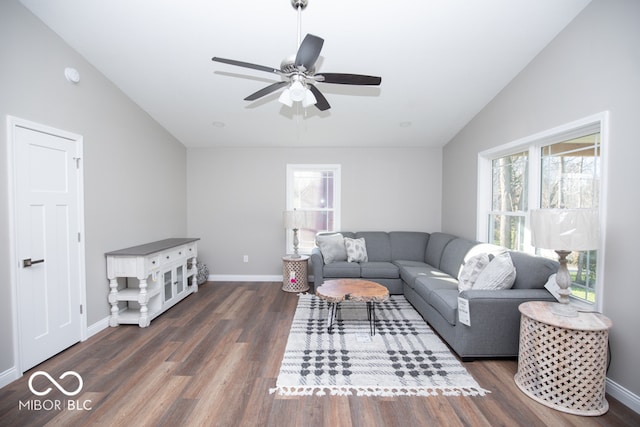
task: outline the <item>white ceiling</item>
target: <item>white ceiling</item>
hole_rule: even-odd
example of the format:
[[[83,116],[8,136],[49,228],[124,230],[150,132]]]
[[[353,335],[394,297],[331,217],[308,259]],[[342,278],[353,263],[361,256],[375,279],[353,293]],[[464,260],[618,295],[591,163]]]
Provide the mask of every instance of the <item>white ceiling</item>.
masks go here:
[[[386,0],[311,0],[302,14],[302,35],[312,33],[325,39],[316,72],[339,72],[382,76],[381,87],[317,84],[333,108],[322,113],[315,108],[289,108],[277,102],[279,91],[254,102],[243,101],[246,96],[279,79],[277,75],[210,61],[217,56],[279,68],[281,60],[297,51],[297,13],[288,0],[20,0],[29,9],[187,147],[238,146],[443,146],[532,60],[591,0],[417,0],[405,2]]]

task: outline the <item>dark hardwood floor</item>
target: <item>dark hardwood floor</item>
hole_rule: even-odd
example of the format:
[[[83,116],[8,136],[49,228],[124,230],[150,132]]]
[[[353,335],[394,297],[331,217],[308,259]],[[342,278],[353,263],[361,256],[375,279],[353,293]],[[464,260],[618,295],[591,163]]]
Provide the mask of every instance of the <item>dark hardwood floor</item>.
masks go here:
[[[527,426],[640,426],[640,416],[610,397],[610,411],[601,417],[581,417],[569,415],[538,404],[519,391],[512,380],[518,366],[516,360],[475,361],[464,364],[480,385],[492,392],[484,397],[388,397],[326,396],[280,397],[268,392],[275,384],[298,296],[281,291],[279,283],[236,283],[209,283],[152,322],[149,328],[127,325],[107,329],[76,345],[27,372],[23,377],[0,390],[0,426],[159,426]],[[40,370],[48,372],[56,379],[65,371],[72,370],[80,374],[84,382],[81,394],[70,398],[56,388],[40,401],[53,407],[36,409],[28,383],[31,373]],[[43,390],[52,385],[43,377],[35,377],[35,390]],[[77,381],[71,378],[58,381],[69,388],[77,387]],[[55,408],[56,399],[61,403],[60,409]]]

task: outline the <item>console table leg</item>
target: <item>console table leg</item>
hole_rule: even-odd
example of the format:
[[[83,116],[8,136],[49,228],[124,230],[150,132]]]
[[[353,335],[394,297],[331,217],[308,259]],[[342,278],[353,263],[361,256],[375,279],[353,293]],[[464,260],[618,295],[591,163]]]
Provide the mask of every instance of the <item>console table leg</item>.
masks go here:
[[[140,327],[145,327],[149,326],[150,321],[148,317],[148,309],[147,305],[148,301],[147,294],[147,282],[146,278],[144,279],[140,279],[139,284],[139,297],[138,301],[140,305],[139,324]]]
[[[195,271],[193,272],[192,281],[192,292],[194,293],[198,292],[198,280],[197,261],[197,257],[193,257],[192,260],[192,267]]]
[[[119,309],[118,304],[118,285],[117,278],[113,278],[109,280],[110,286],[109,301],[111,304],[111,313],[109,321],[109,325],[112,327],[118,326],[119,323],[118,318]]]

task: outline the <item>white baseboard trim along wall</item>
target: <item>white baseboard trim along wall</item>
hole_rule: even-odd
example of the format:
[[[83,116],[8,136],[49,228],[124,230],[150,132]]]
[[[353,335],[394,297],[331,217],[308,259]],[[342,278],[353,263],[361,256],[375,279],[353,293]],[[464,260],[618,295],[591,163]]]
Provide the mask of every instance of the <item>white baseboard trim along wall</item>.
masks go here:
[[[635,394],[608,378],[606,380],[606,393],[634,411],[635,412],[640,414],[640,396]]]
[[[282,275],[208,275],[208,281],[221,282],[282,282]]]

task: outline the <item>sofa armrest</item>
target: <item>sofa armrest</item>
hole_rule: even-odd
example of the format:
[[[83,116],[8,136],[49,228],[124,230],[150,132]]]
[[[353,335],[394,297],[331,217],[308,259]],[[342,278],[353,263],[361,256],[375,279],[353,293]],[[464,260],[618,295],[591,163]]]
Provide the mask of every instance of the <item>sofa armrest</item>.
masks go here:
[[[554,297],[545,289],[471,290],[460,293],[460,297],[467,299],[469,303],[470,326],[462,324],[457,325],[457,334],[454,347],[456,351],[463,359],[467,360],[479,357],[510,357],[518,355],[520,321],[521,315],[517,307],[524,302],[535,300],[556,301]]]
[[[324,261],[322,254],[319,248],[315,247],[312,250],[310,258],[311,264],[311,269],[314,279],[314,287],[316,288],[321,285],[324,281],[323,273]]]
[[[524,302],[537,300],[542,301],[556,301],[554,297],[545,289],[518,289],[496,290],[472,290],[463,291],[459,296],[469,301],[469,310],[471,317],[471,325],[489,325],[508,321],[511,322],[515,321],[519,324],[520,313],[517,307]]]
[[[544,288],[538,289],[506,289],[500,290],[472,289],[461,292],[460,296],[471,301],[472,300],[505,300],[506,305],[514,303],[506,301],[517,300],[517,304],[524,302],[533,300],[556,301],[554,297]]]

